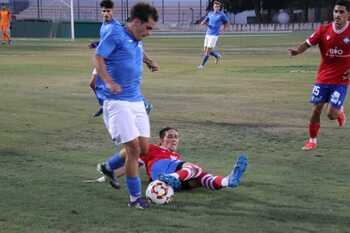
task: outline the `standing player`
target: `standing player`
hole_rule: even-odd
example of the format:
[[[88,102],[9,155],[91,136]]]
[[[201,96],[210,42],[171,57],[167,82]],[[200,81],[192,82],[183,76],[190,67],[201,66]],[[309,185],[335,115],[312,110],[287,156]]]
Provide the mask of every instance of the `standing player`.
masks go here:
[[[1,10],[0,11],[0,29],[2,32],[2,44],[7,43],[10,45],[11,43],[10,35],[9,32],[10,28],[11,14],[9,10],[6,6],[3,6]]]
[[[314,104],[314,106],[309,125],[309,138],[301,149],[305,150],[312,150],[317,148],[317,137],[319,133],[320,125],[320,116],[325,105],[328,103],[327,115],[330,120],[337,120],[339,127],[343,126],[346,120],[343,105],[346,98],[350,75],[350,28],[348,19],[350,8],[349,2],[345,0],[338,0],[335,4],[333,11],[334,22],[333,23],[322,26],[303,43],[296,48],[289,50],[290,56],[295,56],[304,52],[310,47],[318,44],[321,54],[321,63],[318,72],[316,81],[313,88],[310,102]]]
[[[121,26],[119,22],[113,18],[114,3],[110,0],[103,0],[100,4],[101,12],[103,19],[103,23],[100,30],[100,38],[103,38],[108,28],[109,27],[114,24]],[[94,67],[91,77],[89,85],[94,92],[99,105],[99,109],[92,117],[96,117],[100,116],[103,112],[103,107],[102,109],[104,99],[103,95],[98,92],[104,84],[98,76],[96,69]],[[159,70],[159,65],[144,53],[143,61],[147,66],[152,73]],[[145,99],[144,102],[146,109],[148,115],[153,108],[153,105],[149,101]],[[100,41],[96,41],[89,44],[89,49],[95,49],[98,45]]]
[[[201,187],[213,190],[217,190],[228,187],[234,188],[240,185],[240,180],[248,165],[248,161],[244,155],[240,155],[232,170],[228,176],[215,176],[206,172],[199,166],[193,163],[185,162],[180,155],[176,152],[180,139],[178,131],[174,128],[170,127],[166,127],[159,132],[160,145],[151,144],[148,153],[141,155],[141,162],[145,165],[148,176],[151,181],[159,179],[167,183],[178,191],[182,189]],[[122,150],[119,155],[112,156],[106,163],[99,165],[105,169],[110,169],[104,174],[114,181],[109,183],[115,188],[119,188],[116,176],[120,176],[124,174],[124,161],[125,151]]]
[[[220,34],[224,34],[222,33],[227,29],[229,25],[227,16],[224,13],[221,9],[221,2],[217,1],[213,1],[213,11],[208,12],[208,14],[205,18],[201,23],[201,25],[207,25],[207,29],[204,43],[203,58],[202,62],[198,67],[198,69],[203,69],[208,60],[209,56],[209,55],[214,56],[216,60],[216,64],[218,63],[221,57],[221,55],[216,51],[214,51],[216,44]]]
[[[158,14],[156,9],[149,4],[140,2],[132,7],[130,19],[124,28],[118,25],[112,25],[100,40],[100,42],[96,50],[95,63],[97,71],[104,84],[102,92],[105,98],[103,105],[103,112],[105,125],[110,134],[112,139],[115,144],[122,144],[126,152],[125,171],[126,169],[126,183],[130,198],[129,207],[142,208],[140,209],[148,208],[149,204],[141,197],[141,180],[139,176],[138,161],[140,153],[146,154],[148,150],[148,140],[150,136],[150,125],[148,116],[145,109],[141,92],[141,86],[143,67],[143,46],[142,39],[150,35],[158,19]]]

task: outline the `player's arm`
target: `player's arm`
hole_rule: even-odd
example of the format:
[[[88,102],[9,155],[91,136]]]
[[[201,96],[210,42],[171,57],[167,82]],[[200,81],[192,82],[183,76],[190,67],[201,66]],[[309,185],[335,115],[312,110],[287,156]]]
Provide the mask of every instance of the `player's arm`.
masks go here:
[[[105,63],[104,58],[99,55],[95,54],[94,59],[94,64],[98,74],[99,74],[100,78],[104,81],[109,89],[114,93],[119,92],[121,91],[121,87],[116,83],[112,80],[111,76],[108,74]]]
[[[91,89],[95,92],[96,92],[96,78],[97,72],[95,68],[92,73],[89,85]]]
[[[147,66],[151,72],[159,71],[160,68],[158,64],[152,59],[144,52],[143,55],[143,61]]]
[[[100,78],[105,82],[107,87],[114,93],[122,91],[121,90],[121,89],[120,85],[119,85],[113,81],[112,77],[108,74],[104,58],[108,58],[117,46],[119,42],[119,38],[117,34],[114,30],[112,30],[107,33],[105,37],[101,39],[96,49],[96,52],[94,56],[94,64],[98,74],[99,74]]]
[[[229,24],[227,21],[226,24],[225,22],[221,28],[220,33],[221,34],[223,34],[226,30],[227,32],[228,27],[229,29]]]
[[[294,56],[304,53],[307,49],[311,47],[306,41],[302,43],[295,48],[290,48],[288,49],[289,55],[290,57]]]
[[[200,25],[208,25],[208,19],[209,21],[208,15],[206,16],[205,17],[201,22]]]

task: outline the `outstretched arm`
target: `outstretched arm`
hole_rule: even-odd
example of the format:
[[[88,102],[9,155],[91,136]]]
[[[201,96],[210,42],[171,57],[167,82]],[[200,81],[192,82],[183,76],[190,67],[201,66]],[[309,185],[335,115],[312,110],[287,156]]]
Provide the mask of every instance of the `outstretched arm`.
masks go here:
[[[289,55],[290,57],[298,55],[305,52],[309,47],[310,49],[310,46],[306,41],[302,43],[298,46],[296,47],[298,48],[290,48],[288,49]]]
[[[144,52],[143,55],[143,61],[147,66],[151,72],[159,71],[160,68],[158,64],[152,59]]]

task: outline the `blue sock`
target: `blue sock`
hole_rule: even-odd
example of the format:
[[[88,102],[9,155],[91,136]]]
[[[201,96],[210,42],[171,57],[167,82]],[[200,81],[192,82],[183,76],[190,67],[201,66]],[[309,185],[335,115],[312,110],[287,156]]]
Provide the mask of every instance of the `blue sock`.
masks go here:
[[[110,171],[116,170],[117,169],[123,166],[124,166],[125,162],[125,160],[123,157],[122,159],[120,155],[118,152],[116,153],[109,158],[106,162],[106,168]]]
[[[203,66],[207,63],[209,56],[207,55],[206,54],[203,58],[202,64]]]
[[[211,51],[210,54],[210,55],[216,57],[214,58],[218,58],[220,56],[219,52],[215,51]]]
[[[132,177],[126,176],[126,183],[128,190],[128,192],[131,197],[131,199],[133,198],[137,199],[135,198],[141,197],[141,181],[140,177]]]

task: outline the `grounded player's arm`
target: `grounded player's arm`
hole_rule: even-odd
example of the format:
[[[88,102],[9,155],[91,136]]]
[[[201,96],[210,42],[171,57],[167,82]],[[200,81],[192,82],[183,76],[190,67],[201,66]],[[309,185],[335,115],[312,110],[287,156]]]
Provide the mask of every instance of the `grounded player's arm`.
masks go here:
[[[305,52],[307,49],[311,47],[306,41],[302,43],[298,46],[296,47],[298,48],[292,48],[288,49],[289,55],[291,56],[295,56]]]
[[[158,64],[152,59],[144,52],[143,55],[143,61],[147,66],[151,72],[159,71],[160,68]]]
[[[96,67],[97,72],[102,80],[105,82],[110,90],[115,93],[115,92],[119,92],[121,91],[121,87],[116,83],[113,81],[111,77],[108,73],[106,69],[106,64],[105,66],[104,58],[96,54],[94,57],[95,69]]]

